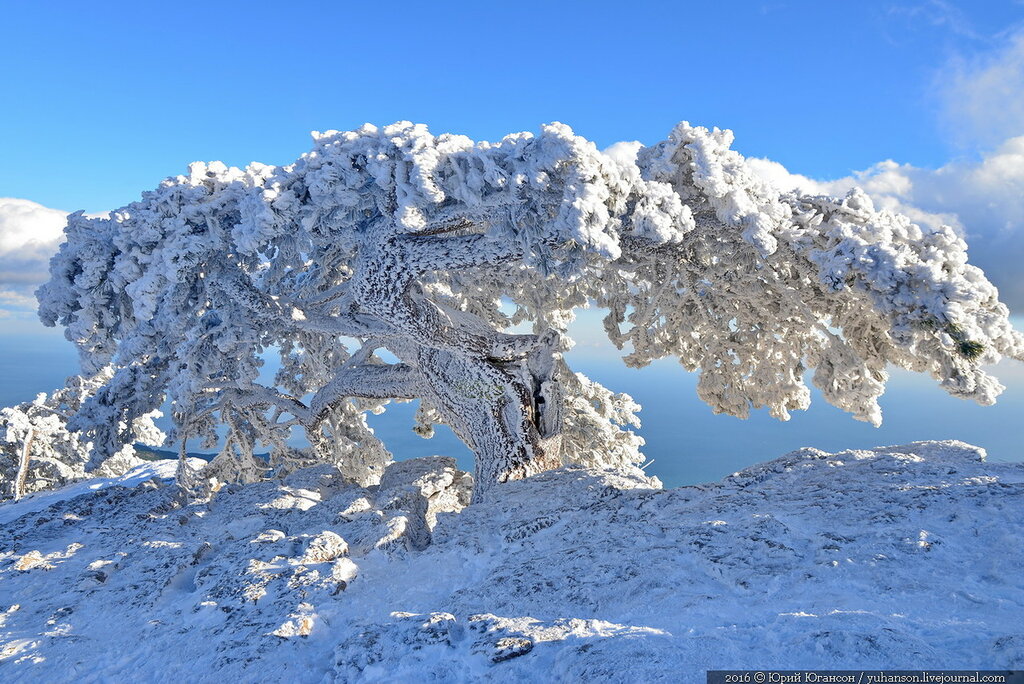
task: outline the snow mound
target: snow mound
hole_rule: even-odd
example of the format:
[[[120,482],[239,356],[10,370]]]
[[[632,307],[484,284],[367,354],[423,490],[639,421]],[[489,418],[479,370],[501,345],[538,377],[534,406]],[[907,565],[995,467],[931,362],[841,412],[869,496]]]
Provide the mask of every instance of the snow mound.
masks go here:
[[[908,445],[832,454],[806,448],[709,484],[666,491],[639,475],[569,467],[498,487],[492,501],[467,508],[469,479],[446,457],[392,464],[378,488],[350,485],[329,465],[298,471],[282,482],[226,487],[210,502],[185,502],[162,470],[88,491],[79,486],[0,507],[0,667],[10,681],[181,681],[295,682],[660,681],[703,682],[706,669],[777,668],[1024,668],[1024,645],[1019,618],[1023,600],[1024,464],[986,463],[983,450],[960,442],[921,442]]]

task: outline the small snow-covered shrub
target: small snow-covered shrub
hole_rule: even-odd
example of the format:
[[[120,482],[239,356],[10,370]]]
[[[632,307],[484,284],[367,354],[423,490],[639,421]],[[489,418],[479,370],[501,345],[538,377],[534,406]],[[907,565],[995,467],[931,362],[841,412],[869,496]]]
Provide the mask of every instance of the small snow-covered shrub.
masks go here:
[[[91,458],[93,445],[80,433],[69,431],[68,421],[87,399],[112,378],[112,369],[105,368],[91,377],[71,376],[65,386],[49,394],[39,394],[34,400],[0,410],[0,499],[17,498],[42,489],[61,485],[87,476],[85,467]],[[121,447],[101,461],[93,474],[107,477],[119,475],[142,462],[135,454],[134,442],[155,446],[162,444],[165,436],[152,422],[161,413],[154,411],[134,418],[129,425],[120,426]]]

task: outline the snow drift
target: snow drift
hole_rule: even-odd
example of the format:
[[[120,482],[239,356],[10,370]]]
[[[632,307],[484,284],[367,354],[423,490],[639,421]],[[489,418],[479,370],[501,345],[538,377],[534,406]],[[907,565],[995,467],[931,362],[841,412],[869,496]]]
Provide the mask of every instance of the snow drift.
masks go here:
[[[959,442],[921,442],[903,446],[830,454],[807,448],[707,485],[665,491],[641,476],[568,467],[499,486],[492,501],[467,507],[470,480],[448,458],[419,459],[390,465],[379,487],[347,485],[330,465],[298,471],[284,481],[225,487],[209,502],[181,500],[163,465],[146,465],[117,482],[86,483],[0,507],[0,671],[8,681],[287,681],[292,682],[473,681],[703,681],[706,668],[1024,668],[1024,638],[1019,627],[1024,588],[1019,569],[1024,563],[1024,464],[987,463],[982,450]]]

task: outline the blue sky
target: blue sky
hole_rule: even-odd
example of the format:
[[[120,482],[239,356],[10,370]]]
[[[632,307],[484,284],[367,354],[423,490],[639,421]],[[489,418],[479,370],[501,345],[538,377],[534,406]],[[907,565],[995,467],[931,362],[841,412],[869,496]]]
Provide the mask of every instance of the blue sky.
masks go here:
[[[801,2],[619,2],[247,3],[6,3],[0,45],[5,105],[0,112],[0,191],[59,209],[99,211],[123,205],[194,159],[287,163],[309,147],[308,132],[409,119],[486,140],[560,119],[603,146],[625,138],[656,143],[679,120],[735,129],[738,149],[748,156],[771,157],[796,173],[830,179],[887,159],[933,168],[970,151],[960,148],[943,119],[941,83],[952,62],[997,49],[1003,35],[1024,20],[1024,5],[1009,1],[962,2],[818,1]]]
[[[4,357],[2,403],[27,399],[74,371],[73,351],[33,320],[31,291],[45,276],[45,261],[57,245],[65,211],[101,212],[126,204],[196,159],[287,164],[310,147],[308,132],[409,119],[478,139],[493,139],[559,119],[603,147],[622,140],[659,141],[678,120],[734,129],[738,151],[764,161],[763,170],[781,184],[839,194],[855,184],[864,186],[881,205],[906,212],[922,223],[950,222],[968,237],[973,261],[984,267],[1016,314],[1024,312],[1024,3],[1015,1],[947,2],[941,0],[818,2],[448,3],[6,3],[0,23],[0,199],[0,237],[0,357]],[[707,442],[702,457],[724,465],[731,453],[758,448],[758,461],[803,444],[864,446],[948,435],[954,427],[976,443],[987,437],[1001,458],[1020,458],[1018,417],[1024,404],[1024,373],[1008,367],[1004,404],[977,412],[949,399],[927,379],[899,378],[886,398],[891,422],[879,432],[832,415],[822,402],[790,425],[710,417],[682,370],[657,393],[653,375],[622,377],[585,319],[581,362],[651,396],[649,443]],[[690,472],[717,473],[690,460]]]

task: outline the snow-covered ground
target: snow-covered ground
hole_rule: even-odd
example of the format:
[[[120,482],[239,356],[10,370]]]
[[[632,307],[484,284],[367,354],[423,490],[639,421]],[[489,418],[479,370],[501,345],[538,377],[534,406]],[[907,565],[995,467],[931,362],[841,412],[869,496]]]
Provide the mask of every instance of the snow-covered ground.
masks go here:
[[[191,503],[178,498],[167,464],[148,465],[117,482],[87,483],[0,507],[0,679],[7,681],[277,682],[498,681],[703,682],[705,669],[774,668],[1024,668],[1024,464],[985,463],[981,450],[959,442],[930,442],[832,455],[806,448],[718,482],[664,492],[642,477],[566,468],[500,487],[493,501],[463,509],[467,481],[448,458],[420,459],[392,465],[379,489],[348,486],[327,466],[297,472],[284,482],[223,489],[211,502]]]

